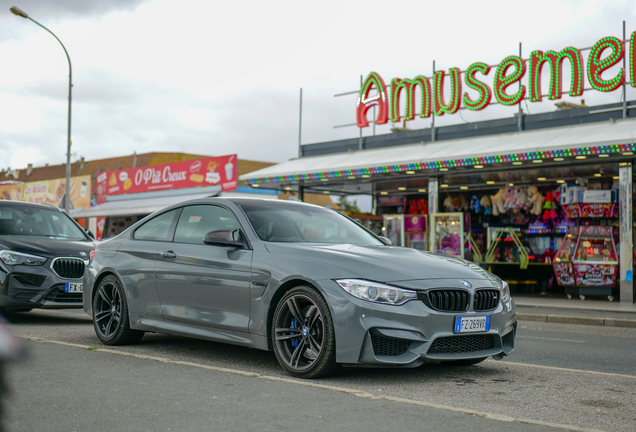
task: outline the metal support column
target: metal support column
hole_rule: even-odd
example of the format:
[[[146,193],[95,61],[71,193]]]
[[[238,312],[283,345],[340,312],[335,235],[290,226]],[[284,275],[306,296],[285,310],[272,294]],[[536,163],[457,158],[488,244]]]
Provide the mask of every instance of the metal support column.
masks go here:
[[[362,150],[363,148],[363,142],[362,129],[360,126],[359,131],[359,150]],[[362,94],[363,80],[363,75],[360,75],[360,94]],[[380,92],[380,89],[378,89],[378,92]]]
[[[428,181],[428,225],[429,235],[429,251],[434,252],[434,242],[433,244],[434,236],[434,228],[431,224],[432,220],[432,214],[438,213],[438,205],[439,201],[438,194],[439,181],[438,178],[431,177]]]
[[[302,181],[300,181],[298,187],[298,198],[300,202],[304,202],[304,186]]]
[[[303,156],[302,153],[301,139],[302,125],[302,106],[303,100],[302,102],[303,96],[303,90],[304,89],[300,88],[300,96],[299,117],[299,125],[298,146],[298,156],[299,158]]]
[[[620,292],[620,303],[634,303],[633,263],[633,210],[632,193],[633,189],[632,176],[632,167],[631,163],[623,163],[619,168],[619,212],[620,234],[619,244]]]
[[[435,105],[434,100],[431,102],[433,106],[432,113],[431,134],[431,142],[435,142],[436,139],[435,134]],[[432,76],[433,84],[432,99],[436,98],[435,85],[435,61],[433,61],[433,72]],[[430,190],[429,192],[429,197],[430,195]]]
[[[518,108],[518,126],[517,131],[523,131],[522,116],[523,115],[522,110],[521,103],[523,99],[519,101]],[[522,44],[520,41],[519,46],[519,57],[523,62],[522,51]],[[521,90],[521,80],[519,80],[519,90]]]
[[[627,74],[626,60],[627,54],[623,54],[623,72],[626,78],[623,82],[622,88],[623,112],[623,118],[627,118],[627,113],[626,90],[626,83],[628,75]],[[625,41],[626,39],[625,21],[623,21],[623,47],[625,47],[626,43]]]

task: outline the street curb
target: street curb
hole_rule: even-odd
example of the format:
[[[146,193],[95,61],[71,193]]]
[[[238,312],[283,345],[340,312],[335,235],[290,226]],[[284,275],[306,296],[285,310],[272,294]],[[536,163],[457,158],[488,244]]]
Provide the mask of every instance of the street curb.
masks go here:
[[[516,313],[517,320],[522,321],[548,322],[555,323],[575,324],[584,325],[630,328],[636,328],[636,320],[629,319],[609,318],[600,318],[589,317],[542,314]]]

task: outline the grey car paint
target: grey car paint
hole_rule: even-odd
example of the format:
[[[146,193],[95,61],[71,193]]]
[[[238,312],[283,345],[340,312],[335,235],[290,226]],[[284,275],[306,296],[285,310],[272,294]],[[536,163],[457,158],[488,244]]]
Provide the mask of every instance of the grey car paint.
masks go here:
[[[223,206],[235,215],[247,244],[245,248],[205,245],[181,248],[175,243],[133,240],[132,233],[148,219],[139,222],[117,237],[98,245],[96,255],[87,270],[84,281],[84,309],[91,317],[94,288],[102,277],[114,273],[125,287],[129,304],[131,328],[233,343],[263,349],[272,349],[269,333],[273,311],[284,292],[298,285],[312,285],[327,301],[334,323],[336,338],[336,362],[346,364],[371,364],[415,367],[426,361],[454,360],[475,357],[474,354],[426,354],[434,339],[453,335],[455,316],[491,316],[491,329],[486,333],[500,336],[495,347],[479,355],[500,357],[512,353],[514,346],[514,328],[516,321],[513,301],[499,302],[496,309],[485,312],[450,313],[433,310],[417,299],[399,306],[379,304],[355,298],[336,284],[335,279],[352,278],[372,280],[421,291],[433,288],[458,288],[472,293],[479,288],[500,288],[497,278],[474,264],[460,259],[391,246],[360,246],[345,244],[326,245],[266,242],[259,238],[239,205],[262,200],[231,198],[211,198],[181,203],[167,208],[150,217],[186,205],[206,204]],[[389,357],[376,356],[371,345],[370,331],[383,336],[414,341],[407,353]],[[164,251],[172,251],[180,259],[161,257]],[[469,281],[472,287],[462,285],[461,280]]]

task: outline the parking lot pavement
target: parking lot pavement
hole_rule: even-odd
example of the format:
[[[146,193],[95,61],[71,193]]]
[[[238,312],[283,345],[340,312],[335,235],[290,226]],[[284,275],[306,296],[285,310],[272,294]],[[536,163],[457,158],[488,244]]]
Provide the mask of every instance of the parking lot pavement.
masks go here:
[[[29,356],[8,366],[10,397],[5,401],[7,430],[15,432],[50,431],[233,431],[257,430],[262,431],[315,431],[336,430],[359,431],[379,430],[408,431],[416,430],[463,431],[555,431],[550,427],[539,424],[510,423],[512,419],[501,416],[486,418],[468,413],[379,398],[371,398],[362,392],[355,394],[307,385],[271,378],[263,379],[175,363],[157,361],[64,345],[24,340]]]

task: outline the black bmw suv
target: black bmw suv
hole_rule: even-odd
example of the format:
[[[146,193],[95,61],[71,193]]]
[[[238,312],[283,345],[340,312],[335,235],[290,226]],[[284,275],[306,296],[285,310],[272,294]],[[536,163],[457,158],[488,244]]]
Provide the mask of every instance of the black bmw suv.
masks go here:
[[[0,201],[0,313],[11,311],[26,311],[36,308],[82,308],[83,277],[90,253],[96,244],[93,238],[70,217],[55,206],[12,201]]]

